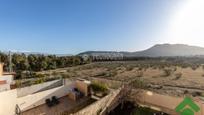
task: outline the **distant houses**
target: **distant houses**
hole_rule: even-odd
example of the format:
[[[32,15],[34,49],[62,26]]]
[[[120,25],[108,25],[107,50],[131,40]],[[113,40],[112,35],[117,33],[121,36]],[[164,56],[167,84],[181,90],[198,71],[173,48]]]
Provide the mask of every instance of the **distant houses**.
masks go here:
[[[95,52],[97,53],[85,54],[83,54],[82,57],[83,59],[87,59],[88,55],[92,60],[96,61],[105,60],[103,61],[110,60],[114,60],[112,61],[117,60],[123,60],[123,56],[124,57],[122,53],[116,52],[106,52],[108,53],[104,52],[105,53],[99,52],[100,53]]]

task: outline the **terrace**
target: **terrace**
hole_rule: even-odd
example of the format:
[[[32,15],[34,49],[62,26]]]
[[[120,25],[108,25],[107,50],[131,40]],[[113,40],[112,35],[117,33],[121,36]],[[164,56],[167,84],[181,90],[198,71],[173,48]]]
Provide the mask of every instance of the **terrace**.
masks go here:
[[[18,91],[17,106],[16,110],[17,108],[16,114],[29,115],[60,115],[63,113],[72,113],[76,112],[81,109],[94,102],[95,100],[91,98],[89,85],[90,87],[90,82],[85,80],[78,80],[80,79],[72,81],[68,80],[65,80],[63,85],[59,86],[50,89],[50,86],[54,85],[55,86],[57,82],[58,83],[62,83],[58,81],[56,81],[48,83],[40,84],[33,86],[20,89]]]
[[[81,79],[59,79],[61,80],[57,80],[31,86],[22,88],[15,89],[3,92],[0,93],[0,97],[2,98],[0,105],[2,109],[2,111],[0,111],[0,114],[5,115],[15,115],[13,114],[20,115],[65,115],[79,112],[84,111],[88,112],[89,114],[89,108],[88,111],[87,110],[87,106],[91,107],[92,108],[93,107],[94,109],[90,109],[95,111],[95,105],[101,105],[105,106],[107,104],[106,100],[109,98],[105,96],[109,93],[105,88],[107,88],[100,83],[98,83],[98,85],[95,81],[94,84],[89,81]],[[106,97],[104,101],[104,96]]]
[[[94,102],[95,100],[92,99],[88,97],[84,97],[76,101],[69,99],[68,96],[63,96],[65,97],[61,97],[59,100],[60,103],[59,104],[52,107],[49,107],[45,104],[39,106],[26,111],[22,112],[22,115],[62,115],[64,113],[68,114],[76,112],[81,109],[90,104]]]

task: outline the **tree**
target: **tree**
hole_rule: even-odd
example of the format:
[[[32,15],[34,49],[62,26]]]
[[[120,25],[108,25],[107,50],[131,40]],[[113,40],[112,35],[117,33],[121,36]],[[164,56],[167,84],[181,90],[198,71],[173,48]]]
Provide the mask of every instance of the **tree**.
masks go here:
[[[7,55],[1,52],[0,53],[0,62],[3,63],[4,63],[4,70],[7,70],[8,71],[9,62],[8,57]]]
[[[14,54],[13,53],[12,58],[13,67],[15,71],[19,70],[23,71],[21,70],[27,70],[29,68],[29,64],[28,64],[26,55],[24,54]]]
[[[14,71],[18,71],[18,73],[21,73],[21,71],[28,71],[26,70],[33,71],[39,71],[53,69],[66,67],[78,65],[83,64],[83,61],[81,57],[79,56],[68,56],[58,57],[55,55],[48,55],[48,56],[40,54],[31,54],[27,56],[26,55],[22,53],[23,54],[14,53],[12,56],[12,66],[14,70]],[[6,70],[8,70],[9,65],[8,56],[5,54],[0,52],[0,62],[3,62],[5,66]]]
[[[36,64],[37,66],[37,55],[34,55],[32,54],[28,56],[28,62],[30,66],[30,70],[35,71],[37,71],[38,70]]]

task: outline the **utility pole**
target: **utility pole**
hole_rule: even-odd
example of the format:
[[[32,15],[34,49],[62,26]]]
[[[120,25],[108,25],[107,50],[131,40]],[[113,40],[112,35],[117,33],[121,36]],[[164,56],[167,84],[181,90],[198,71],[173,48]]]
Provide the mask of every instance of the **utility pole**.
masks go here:
[[[12,58],[11,51],[9,51],[9,71],[11,74],[12,70]]]

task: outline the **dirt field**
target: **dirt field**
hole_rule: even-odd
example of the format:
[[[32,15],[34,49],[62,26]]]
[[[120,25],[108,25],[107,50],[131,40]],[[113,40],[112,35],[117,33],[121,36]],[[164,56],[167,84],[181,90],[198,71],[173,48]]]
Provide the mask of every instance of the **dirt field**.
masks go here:
[[[101,78],[112,80],[121,81],[121,82],[134,80],[135,79],[139,79],[145,86],[144,88],[163,94],[178,96],[190,95],[199,96],[203,96],[204,94],[204,70],[202,65],[194,67],[195,66],[185,66],[185,67],[173,64],[159,63],[148,64],[150,62],[130,61],[128,62],[103,62],[93,63],[85,65],[73,67],[65,68],[63,68],[55,70],[40,72],[42,75],[42,73],[48,75],[60,75],[66,78],[71,77],[80,77],[84,78],[88,77]]]

